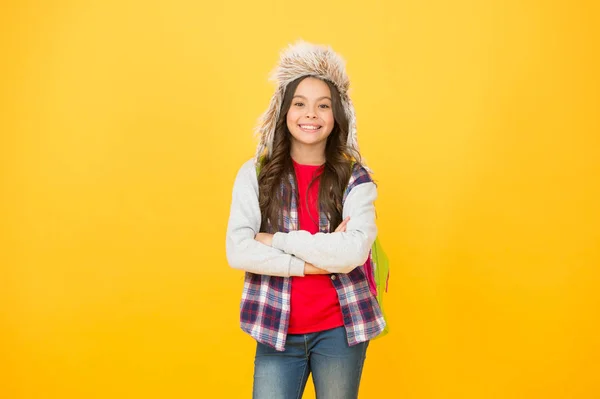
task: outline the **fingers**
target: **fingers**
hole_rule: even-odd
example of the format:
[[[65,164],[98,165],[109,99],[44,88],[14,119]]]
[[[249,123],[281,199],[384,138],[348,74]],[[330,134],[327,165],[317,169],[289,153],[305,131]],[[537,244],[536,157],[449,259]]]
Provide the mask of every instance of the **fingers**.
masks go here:
[[[346,230],[346,226],[348,222],[350,219],[350,217],[349,216],[345,218],[335,230],[335,232],[345,232]]]
[[[317,267],[309,263],[305,263],[304,273],[305,275],[312,274],[331,274],[331,273],[323,269]]]

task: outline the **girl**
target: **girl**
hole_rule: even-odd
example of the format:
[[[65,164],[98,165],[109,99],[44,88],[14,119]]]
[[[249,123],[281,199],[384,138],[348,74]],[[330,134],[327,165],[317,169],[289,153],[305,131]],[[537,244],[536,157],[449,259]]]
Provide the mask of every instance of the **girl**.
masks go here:
[[[299,41],[282,52],[280,62],[273,75],[278,87],[257,129],[260,141],[255,158],[245,163],[239,171],[234,184],[226,244],[229,266],[246,271],[241,306],[241,328],[257,340],[254,375],[253,399],[301,398],[308,376],[312,372],[317,398],[357,398],[362,369],[369,341],[384,329],[385,323],[378,303],[369,288],[369,278],[363,265],[370,260],[370,250],[377,234],[374,203],[377,196],[377,189],[360,157],[357,144],[354,109],[348,94],[349,83],[343,60],[330,48]]]

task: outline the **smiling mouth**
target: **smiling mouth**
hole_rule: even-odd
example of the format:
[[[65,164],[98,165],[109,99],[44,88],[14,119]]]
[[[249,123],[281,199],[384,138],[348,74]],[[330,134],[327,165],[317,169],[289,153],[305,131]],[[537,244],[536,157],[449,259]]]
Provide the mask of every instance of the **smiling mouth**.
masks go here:
[[[314,132],[319,130],[322,126],[316,125],[298,125],[301,130],[308,132]]]

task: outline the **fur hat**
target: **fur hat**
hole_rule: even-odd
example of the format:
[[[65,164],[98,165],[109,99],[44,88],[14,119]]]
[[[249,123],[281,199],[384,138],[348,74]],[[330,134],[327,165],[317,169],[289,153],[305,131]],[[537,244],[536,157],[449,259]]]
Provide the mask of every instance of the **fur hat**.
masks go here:
[[[341,102],[349,123],[347,145],[354,153],[359,151],[356,134],[356,124],[354,107],[349,97],[349,81],[345,69],[345,61],[328,46],[312,44],[302,40],[299,40],[289,46],[281,52],[279,63],[275,69],[271,72],[269,80],[276,82],[277,88],[270,101],[269,108],[263,113],[255,130],[256,135],[260,138],[256,153],[256,161],[266,152],[271,156],[275,130],[287,85],[296,79],[303,76],[311,76],[330,81],[338,90],[341,98]]]

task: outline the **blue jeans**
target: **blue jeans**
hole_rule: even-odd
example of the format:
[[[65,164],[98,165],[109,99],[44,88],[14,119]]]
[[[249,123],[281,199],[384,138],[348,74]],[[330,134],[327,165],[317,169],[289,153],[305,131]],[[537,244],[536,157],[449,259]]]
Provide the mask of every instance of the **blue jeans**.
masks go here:
[[[348,345],[344,326],[329,330],[306,334],[288,334],[286,344],[285,351],[279,352],[273,348],[257,342],[254,374],[253,399],[301,399],[309,374],[312,372],[317,399],[348,399],[357,398],[362,371],[369,341],[352,346]]]

